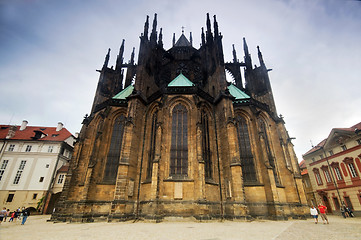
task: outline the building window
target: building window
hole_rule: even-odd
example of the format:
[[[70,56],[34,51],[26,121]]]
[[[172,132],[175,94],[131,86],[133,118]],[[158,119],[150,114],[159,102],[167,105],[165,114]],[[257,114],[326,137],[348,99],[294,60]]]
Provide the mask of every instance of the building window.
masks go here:
[[[346,206],[351,209],[353,209],[353,206],[349,196],[344,196],[344,199],[346,203]]]
[[[150,179],[152,175],[152,171],[153,163],[155,157],[156,143],[157,122],[157,120],[158,110],[153,114],[152,119],[151,131],[150,140],[148,161],[147,172],[147,179]]]
[[[330,156],[334,155],[333,150],[330,150],[329,152]]]
[[[7,199],[6,202],[12,202],[14,197],[14,194],[9,194]]]
[[[186,108],[181,104],[177,104],[174,108],[172,112],[172,128],[170,156],[170,175],[177,177],[183,177],[188,175],[188,114]]]
[[[203,159],[205,163],[205,178],[207,179],[211,179],[213,175],[212,168],[211,152],[210,147],[209,127],[209,118],[205,111],[204,110],[201,112],[201,116],[202,136],[202,151]]]
[[[347,163],[347,165],[350,171],[351,175],[352,178],[353,176],[353,178],[358,176],[356,169],[353,163],[354,162],[349,162],[351,163]]]
[[[340,205],[339,201],[337,197],[333,197],[334,205],[335,205],[335,209],[336,211],[340,210]]]
[[[20,180],[22,174],[26,164],[26,161],[24,160],[22,160],[19,166],[18,170],[14,179],[13,184],[18,184]]]
[[[38,194],[36,193],[34,193],[33,196],[33,198],[31,199],[35,200],[36,199]]]
[[[248,126],[246,120],[242,117],[238,116],[236,119],[236,123],[238,139],[239,148],[242,170],[243,178],[245,182],[255,182],[257,181],[256,172],[255,168],[253,155],[251,149],[251,145],[249,137]]]
[[[119,115],[121,116],[117,117],[114,123],[112,133],[111,141],[107,157],[107,160],[104,173],[104,181],[114,181],[116,178],[118,170],[118,166],[121,150],[123,135],[124,131],[125,119],[124,115]]]
[[[43,182],[44,181],[44,177],[40,177],[39,182]]]
[[[338,166],[337,166],[335,167],[334,168],[334,169],[337,180],[342,180],[343,179],[342,176],[341,172]]]
[[[346,145],[341,145],[341,147],[343,151],[347,150],[347,149]]]
[[[48,149],[48,153],[52,153],[53,152],[54,146],[49,146]]]
[[[329,172],[327,168],[326,170],[324,170],[325,177],[327,182],[330,183],[331,181],[330,173]]]
[[[315,158],[312,158],[312,162],[315,162]]]
[[[317,168],[313,169],[313,171],[315,175],[316,181],[318,185],[322,185],[323,184],[319,171],[319,169],[315,169]]]
[[[9,151],[14,151],[15,145],[14,144],[10,144],[8,150]]]
[[[9,160],[3,160],[3,161],[0,168],[0,182],[5,172],[5,170],[8,164]]]
[[[25,152],[31,152],[32,146],[31,145],[27,145]]]
[[[57,184],[62,184],[65,176],[64,174],[60,174],[58,179]]]
[[[323,157],[324,159],[323,154],[321,154],[319,155],[320,159],[323,159]]]
[[[45,167],[48,168],[49,168],[50,165],[48,164],[47,163]]]

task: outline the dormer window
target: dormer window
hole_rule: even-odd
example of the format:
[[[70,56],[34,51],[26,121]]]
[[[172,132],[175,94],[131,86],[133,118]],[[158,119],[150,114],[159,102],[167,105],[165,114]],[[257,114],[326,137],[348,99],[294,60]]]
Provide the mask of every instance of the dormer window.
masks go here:
[[[341,145],[341,147],[343,151],[347,150],[347,149],[346,145]]]

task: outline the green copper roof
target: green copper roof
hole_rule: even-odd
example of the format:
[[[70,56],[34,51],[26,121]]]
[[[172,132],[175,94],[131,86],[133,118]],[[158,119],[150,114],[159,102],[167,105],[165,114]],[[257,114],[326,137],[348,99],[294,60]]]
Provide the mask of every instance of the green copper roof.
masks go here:
[[[181,73],[177,76],[177,77],[168,84],[168,87],[191,87],[195,85]]]
[[[241,90],[232,84],[228,86],[229,91],[232,96],[236,98],[235,99],[236,101],[241,100],[249,99],[251,97],[249,96]]]
[[[113,99],[124,100],[133,92],[134,88],[134,86],[130,85],[129,86],[114,96]]]

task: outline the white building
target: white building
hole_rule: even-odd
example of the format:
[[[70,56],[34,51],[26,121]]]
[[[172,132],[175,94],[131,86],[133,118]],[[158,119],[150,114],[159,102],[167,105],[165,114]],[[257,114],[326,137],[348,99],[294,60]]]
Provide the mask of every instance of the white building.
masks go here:
[[[65,178],[59,176],[58,171],[63,166],[67,166],[71,157],[75,140],[74,136],[64,127],[62,123],[58,123],[57,127],[43,127],[27,126],[28,122],[23,120],[22,126],[0,125],[0,207],[5,207],[12,211],[19,207],[32,207],[36,209],[39,203],[43,202],[39,210],[43,212],[47,212],[48,203],[51,202],[52,195],[56,193],[60,188],[58,181],[64,184],[64,180],[60,180],[55,178]]]

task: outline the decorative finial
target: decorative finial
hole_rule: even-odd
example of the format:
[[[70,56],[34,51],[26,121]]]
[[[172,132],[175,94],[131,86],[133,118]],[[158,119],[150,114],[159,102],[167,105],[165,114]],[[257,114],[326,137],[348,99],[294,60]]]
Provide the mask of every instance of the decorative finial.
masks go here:
[[[184,34],[184,28],[186,27],[182,26],[181,29],[182,27],[182,34]]]

